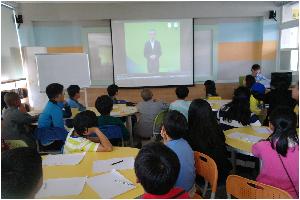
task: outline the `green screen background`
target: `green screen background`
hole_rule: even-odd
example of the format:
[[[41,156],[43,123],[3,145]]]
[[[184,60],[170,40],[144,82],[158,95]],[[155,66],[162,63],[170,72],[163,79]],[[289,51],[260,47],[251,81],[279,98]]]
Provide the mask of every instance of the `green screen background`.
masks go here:
[[[159,72],[175,72],[180,71],[180,24],[178,21],[178,27],[174,27],[168,28],[168,22],[152,22],[134,23],[130,23],[124,23],[125,43],[126,57],[135,63],[135,66],[127,66],[127,71],[130,73],[147,73],[147,61],[144,55],[144,48],[145,42],[149,40],[148,32],[151,28],[156,30],[156,40],[160,41],[162,54],[160,57],[160,65]],[[169,22],[173,24],[175,22]]]

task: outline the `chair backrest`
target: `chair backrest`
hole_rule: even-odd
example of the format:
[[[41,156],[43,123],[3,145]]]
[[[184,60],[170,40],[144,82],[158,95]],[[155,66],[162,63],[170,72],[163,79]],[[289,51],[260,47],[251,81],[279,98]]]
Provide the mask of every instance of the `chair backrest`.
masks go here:
[[[234,175],[229,175],[226,181],[226,190],[228,195],[231,195],[239,199],[291,199],[292,197],[285,191],[275,187],[257,182],[240,176]]]
[[[159,134],[161,129],[163,120],[168,111],[167,110],[163,110],[165,111],[160,111],[162,112],[158,113],[154,120],[153,129],[153,134]]]
[[[220,96],[211,96],[206,99],[208,100],[222,100],[222,97]]]
[[[99,128],[108,139],[122,139],[123,137],[122,130],[120,126],[116,125],[106,125],[99,127]]]
[[[243,86],[244,84],[244,82],[245,76],[239,76],[239,86]]]
[[[9,149],[13,149],[23,147],[28,147],[28,145],[22,140],[5,140],[5,141],[9,147]]]
[[[196,174],[202,177],[206,180],[208,181],[211,186],[212,192],[216,193],[217,188],[218,174],[217,166],[214,160],[210,157],[202,153],[195,151],[194,154],[195,162]]]

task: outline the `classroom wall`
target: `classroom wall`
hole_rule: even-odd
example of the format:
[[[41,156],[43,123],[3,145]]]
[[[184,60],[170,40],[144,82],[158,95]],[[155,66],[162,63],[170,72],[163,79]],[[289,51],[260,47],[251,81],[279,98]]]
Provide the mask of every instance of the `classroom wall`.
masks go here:
[[[18,7],[19,14],[23,14],[24,23],[21,25],[20,32],[22,46],[37,46],[46,47],[48,53],[69,52],[87,52],[84,35],[88,30],[109,31],[109,26],[108,21],[102,19],[136,19],[159,18],[198,18],[205,21],[203,24],[215,25],[218,31],[217,46],[217,66],[218,70],[217,81],[223,82],[216,85],[222,98],[231,98],[233,90],[237,85],[239,75],[244,75],[250,73],[250,66],[255,63],[262,64],[263,70],[269,76],[270,71],[275,71],[275,63],[276,48],[278,37],[278,28],[277,23],[267,19],[269,10],[276,10],[280,16],[280,8],[273,2],[121,2],[105,2],[101,3],[20,3]],[[156,98],[169,102],[175,99],[174,88],[157,88],[153,91]],[[120,90],[120,98],[130,100],[135,102],[140,100],[139,90],[135,89],[126,90]],[[89,88],[87,91],[89,105],[93,105],[97,96],[106,93],[104,87],[100,88]],[[204,97],[202,82],[194,87],[190,88],[191,94],[189,98]]]

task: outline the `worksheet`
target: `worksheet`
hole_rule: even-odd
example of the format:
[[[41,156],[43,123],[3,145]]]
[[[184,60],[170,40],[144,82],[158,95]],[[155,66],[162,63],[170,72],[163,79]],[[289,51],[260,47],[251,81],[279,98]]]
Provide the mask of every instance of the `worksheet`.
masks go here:
[[[122,170],[133,169],[134,167],[134,157],[123,157],[121,158],[115,158],[106,160],[102,160],[94,161],[93,166],[93,171],[97,173],[104,172],[108,172],[112,170],[113,169],[118,170]]]

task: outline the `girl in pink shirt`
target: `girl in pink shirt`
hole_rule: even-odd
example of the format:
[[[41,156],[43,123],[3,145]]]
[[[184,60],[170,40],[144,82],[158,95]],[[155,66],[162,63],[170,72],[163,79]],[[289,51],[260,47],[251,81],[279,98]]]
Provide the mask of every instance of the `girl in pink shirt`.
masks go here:
[[[296,129],[296,115],[290,108],[286,107],[278,107],[270,114],[269,119],[270,120],[269,127],[273,133],[269,137],[267,140],[260,141],[252,146],[252,151],[253,155],[259,158],[262,162],[262,166],[259,174],[256,181],[266,184],[271,185],[275,187],[280,188],[286,191],[294,198],[299,198],[299,146],[298,135]]]

